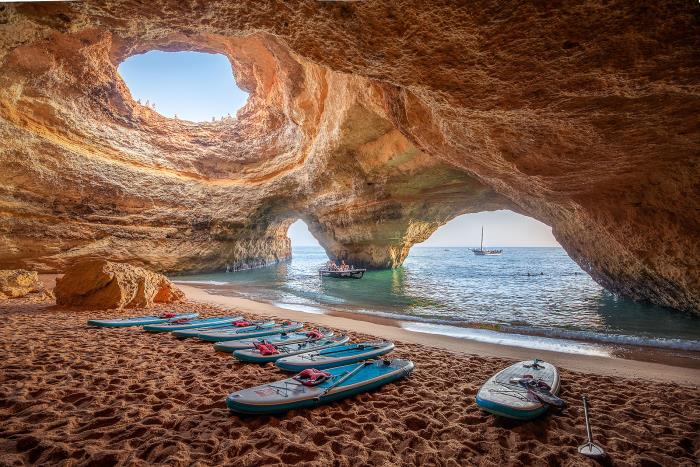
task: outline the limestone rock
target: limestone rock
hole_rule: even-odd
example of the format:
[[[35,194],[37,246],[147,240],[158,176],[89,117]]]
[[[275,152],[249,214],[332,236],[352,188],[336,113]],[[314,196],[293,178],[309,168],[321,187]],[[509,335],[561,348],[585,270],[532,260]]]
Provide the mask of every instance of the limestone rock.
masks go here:
[[[36,292],[44,291],[44,287],[40,281],[37,272],[24,270],[0,270],[0,299],[16,298],[23,297],[31,293]]]
[[[147,307],[151,306],[155,303],[170,303],[184,299],[184,294],[178,289],[163,275],[149,271],[143,268],[120,263],[116,263],[101,259],[78,262],[66,271],[62,278],[57,279],[54,291],[57,304],[65,306],[77,306],[90,309],[101,309]]]
[[[218,270],[283,261],[291,255],[285,229],[297,218],[304,219],[331,257],[373,267],[399,266],[412,245],[458,214],[508,208],[549,224],[561,245],[595,280],[614,292],[685,310],[700,312],[699,174],[700,134],[700,28],[696,3],[685,0],[652,1],[524,2],[503,7],[502,1],[476,0],[468,4],[403,0],[388,2],[267,2],[210,0],[200,9],[188,2],[107,0],[103,2],[12,3],[0,5],[0,211],[0,267],[60,271],[78,259],[98,256],[169,272]],[[134,101],[116,69],[126,57],[154,49],[170,51],[192,50],[225,54],[231,61],[238,84],[251,94],[235,119],[199,124],[164,117]]]

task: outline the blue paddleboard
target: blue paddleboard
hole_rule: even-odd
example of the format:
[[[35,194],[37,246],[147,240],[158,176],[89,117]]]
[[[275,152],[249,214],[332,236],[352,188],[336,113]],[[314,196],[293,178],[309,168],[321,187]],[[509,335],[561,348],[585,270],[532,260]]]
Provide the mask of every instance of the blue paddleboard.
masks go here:
[[[333,336],[334,332],[328,329],[321,328],[316,330],[320,337],[310,337],[312,332],[296,332],[275,334],[262,337],[217,342],[214,346],[215,350],[229,353],[238,350],[253,348],[258,344],[264,341],[269,342],[275,345],[279,345],[295,344],[305,342],[310,342],[316,340]]]
[[[367,342],[347,344],[335,347],[312,352],[304,353],[279,359],[275,363],[277,367],[285,371],[294,372],[298,372],[307,368],[324,369],[347,364],[378,357],[388,353],[393,350],[394,346],[393,342],[381,341],[376,342]]]
[[[312,386],[306,386],[297,379],[291,378],[238,391],[229,395],[226,400],[227,407],[234,412],[248,414],[266,414],[281,413],[289,410],[314,407],[323,404],[375,389],[383,385],[408,376],[414,368],[414,363],[408,360],[395,359],[390,361],[384,360],[366,361],[349,365],[336,367],[325,370],[331,376],[318,385]]]
[[[121,327],[140,326],[152,324],[157,324],[169,322],[180,319],[189,319],[198,317],[198,313],[183,313],[167,318],[163,315],[155,315],[134,317],[111,319],[100,319],[88,320],[87,324],[91,326],[104,327]]]
[[[208,330],[204,330],[196,335],[199,339],[211,342],[216,342],[230,340],[234,340],[265,336],[285,332],[293,332],[303,327],[303,323],[294,322],[287,324],[277,324],[273,322],[271,324],[267,323],[262,325],[245,328],[226,327],[224,328]]]
[[[273,344],[277,353],[265,354],[261,350],[256,348],[250,349],[243,349],[232,352],[234,357],[243,362],[260,363],[273,362],[281,358],[299,354],[333,347],[341,345],[348,341],[350,337],[344,336],[334,336],[331,337],[293,344]]]
[[[230,316],[228,317],[215,317],[200,319],[190,319],[178,320],[167,323],[148,325],[144,326],[144,330],[151,332],[171,332],[184,329],[197,328],[201,328],[231,323],[243,318],[240,316]]]

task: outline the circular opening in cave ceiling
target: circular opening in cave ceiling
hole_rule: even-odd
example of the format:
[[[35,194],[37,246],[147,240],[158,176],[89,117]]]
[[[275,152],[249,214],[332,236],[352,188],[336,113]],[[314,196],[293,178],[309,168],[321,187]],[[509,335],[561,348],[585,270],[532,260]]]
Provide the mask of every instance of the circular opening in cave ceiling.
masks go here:
[[[196,122],[209,122],[235,118],[237,111],[244,106],[248,98],[248,94],[237,86],[230,61],[225,55],[199,52],[164,52],[155,50],[129,57],[119,65],[118,71],[128,87],[134,100],[143,106],[149,107],[165,117]]]

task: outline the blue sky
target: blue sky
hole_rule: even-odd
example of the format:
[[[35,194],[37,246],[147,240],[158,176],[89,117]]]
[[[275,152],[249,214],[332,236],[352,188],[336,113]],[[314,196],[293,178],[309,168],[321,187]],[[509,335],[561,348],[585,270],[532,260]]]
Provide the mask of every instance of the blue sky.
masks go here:
[[[223,54],[211,54],[195,52],[171,52],[151,51],[144,54],[129,57],[119,65],[118,70],[136,100],[155,102],[157,112],[171,118],[176,114],[181,119],[199,122],[210,121],[212,117],[220,118],[229,114],[235,116],[237,110],[245,104],[248,94],[237,87],[229,60]]]
[[[130,57],[121,64],[118,69],[135,99],[148,100],[156,103],[156,111],[167,117],[173,117],[176,113],[178,118],[194,121],[210,121],[213,116],[219,118],[229,113],[234,117],[237,110],[244,105],[248,95],[236,86],[230,63],[224,55],[193,52],[171,52],[151,51],[147,53]],[[479,244],[481,225],[485,227],[485,246],[558,246],[549,227],[531,218],[503,210],[459,216],[437,230],[428,241],[419,246],[475,246]],[[289,235],[295,246],[319,245],[302,221],[297,221],[289,228]]]
[[[529,217],[506,210],[492,211],[459,216],[436,230],[429,239],[417,246],[437,246],[441,247],[474,246],[479,246],[482,225],[484,226],[485,236],[484,245],[497,247],[538,246],[559,246],[552,234],[549,226]],[[296,221],[290,228],[288,234],[292,241],[293,246],[315,246],[319,244],[308,230],[307,226],[301,221]]]

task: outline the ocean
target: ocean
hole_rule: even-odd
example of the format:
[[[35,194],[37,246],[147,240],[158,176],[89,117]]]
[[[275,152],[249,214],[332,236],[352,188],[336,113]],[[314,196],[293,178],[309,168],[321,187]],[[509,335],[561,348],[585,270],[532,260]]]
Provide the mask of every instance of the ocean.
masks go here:
[[[700,318],[667,308],[641,303],[609,293],[596,283],[560,248],[503,248],[503,256],[476,256],[467,248],[414,247],[402,267],[394,270],[370,271],[360,280],[320,278],[317,271],[328,259],[321,247],[295,247],[291,261],[272,266],[238,272],[193,275],[173,277],[175,281],[213,287],[217,293],[240,296],[310,313],[323,313],[326,308],[362,315],[366,314],[394,319],[403,327],[410,330],[538,349],[597,355],[609,355],[619,348],[644,347],[683,352],[685,357],[700,352]]]

